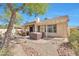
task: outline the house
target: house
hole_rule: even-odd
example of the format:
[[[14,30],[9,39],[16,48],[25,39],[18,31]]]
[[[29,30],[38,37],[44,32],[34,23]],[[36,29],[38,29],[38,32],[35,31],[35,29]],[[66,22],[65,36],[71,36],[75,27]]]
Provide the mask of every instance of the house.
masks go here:
[[[47,36],[54,37],[62,37],[67,38],[68,36],[68,19],[69,21],[68,16],[60,16],[58,17],[57,17],[53,19],[47,19],[43,21],[40,21],[40,19],[38,17],[37,20],[29,23],[24,26],[25,29],[26,27],[27,31],[32,32],[44,32]]]

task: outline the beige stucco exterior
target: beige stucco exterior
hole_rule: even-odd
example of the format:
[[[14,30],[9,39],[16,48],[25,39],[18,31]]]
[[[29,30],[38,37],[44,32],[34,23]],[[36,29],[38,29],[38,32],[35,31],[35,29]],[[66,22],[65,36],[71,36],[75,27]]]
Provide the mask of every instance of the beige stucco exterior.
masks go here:
[[[38,31],[38,26],[40,26],[40,32],[44,32],[49,36],[56,36],[63,37],[67,38],[68,36],[68,17],[66,16],[62,16],[60,17],[55,18],[53,19],[49,19],[44,21],[36,22],[38,21],[34,22],[31,23],[26,25],[28,28],[29,31],[29,28],[32,24],[33,26],[33,31],[37,31],[36,32]],[[56,25],[56,33],[52,32],[48,33],[50,32],[45,32],[46,29],[48,25]]]

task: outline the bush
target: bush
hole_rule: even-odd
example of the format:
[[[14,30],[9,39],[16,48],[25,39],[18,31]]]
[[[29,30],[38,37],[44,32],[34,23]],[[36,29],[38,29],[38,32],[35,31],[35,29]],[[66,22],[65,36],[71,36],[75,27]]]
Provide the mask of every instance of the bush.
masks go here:
[[[8,49],[4,48],[0,49],[0,56],[11,56],[12,55],[10,51]]]
[[[0,36],[0,56],[11,56],[13,54],[10,52],[10,48],[2,48],[3,43],[2,45],[2,39],[3,39],[1,35]]]
[[[25,30],[19,30],[21,31],[17,31],[17,34],[22,36],[26,36],[27,34]]]
[[[79,55],[79,30],[73,29],[74,30],[70,30],[70,34],[69,41],[72,47],[76,53],[76,55]]]

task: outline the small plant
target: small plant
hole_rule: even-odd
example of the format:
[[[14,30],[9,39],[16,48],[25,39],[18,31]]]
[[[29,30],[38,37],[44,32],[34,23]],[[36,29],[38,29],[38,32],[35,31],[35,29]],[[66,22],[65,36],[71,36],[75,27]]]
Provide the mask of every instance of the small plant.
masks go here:
[[[11,56],[12,55],[10,51],[6,48],[2,48],[1,50],[0,48],[0,56]]]

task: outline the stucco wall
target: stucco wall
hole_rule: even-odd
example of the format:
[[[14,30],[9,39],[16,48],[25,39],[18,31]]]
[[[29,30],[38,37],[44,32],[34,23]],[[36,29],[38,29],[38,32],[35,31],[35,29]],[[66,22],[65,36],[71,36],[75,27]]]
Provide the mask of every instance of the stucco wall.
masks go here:
[[[68,26],[67,22],[63,23],[59,23],[56,25],[57,31],[56,33],[50,32],[51,33],[47,32],[48,37],[49,36],[56,36],[63,37],[67,38],[68,36]],[[40,32],[45,32],[45,26],[40,26]]]
[[[66,21],[65,23],[61,23],[57,24],[57,34],[62,37],[68,37],[68,25]]]
[[[56,24],[57,26],[57,32],[55,33],[49,33],[48,31],[47,35],[52,36],[58,36],[67,38],[69,35],[69,30],[68,32],[69,28],[68,30],[68,24],[67,24],[69,20],[68,17],[69,16],[61,16],[53,19],[49,19],[47,20],[34,23],[34,21],[32,25],[34,24],[35,25],[40,26],[40,32],[45,32],[45,26],[48,25],[52,25]],[[37,29],[34,28],[34,30],[38,30],[37,28],[39,27],[35,28]],[[28,30],[29,30],[29,29],[28,28]]]

